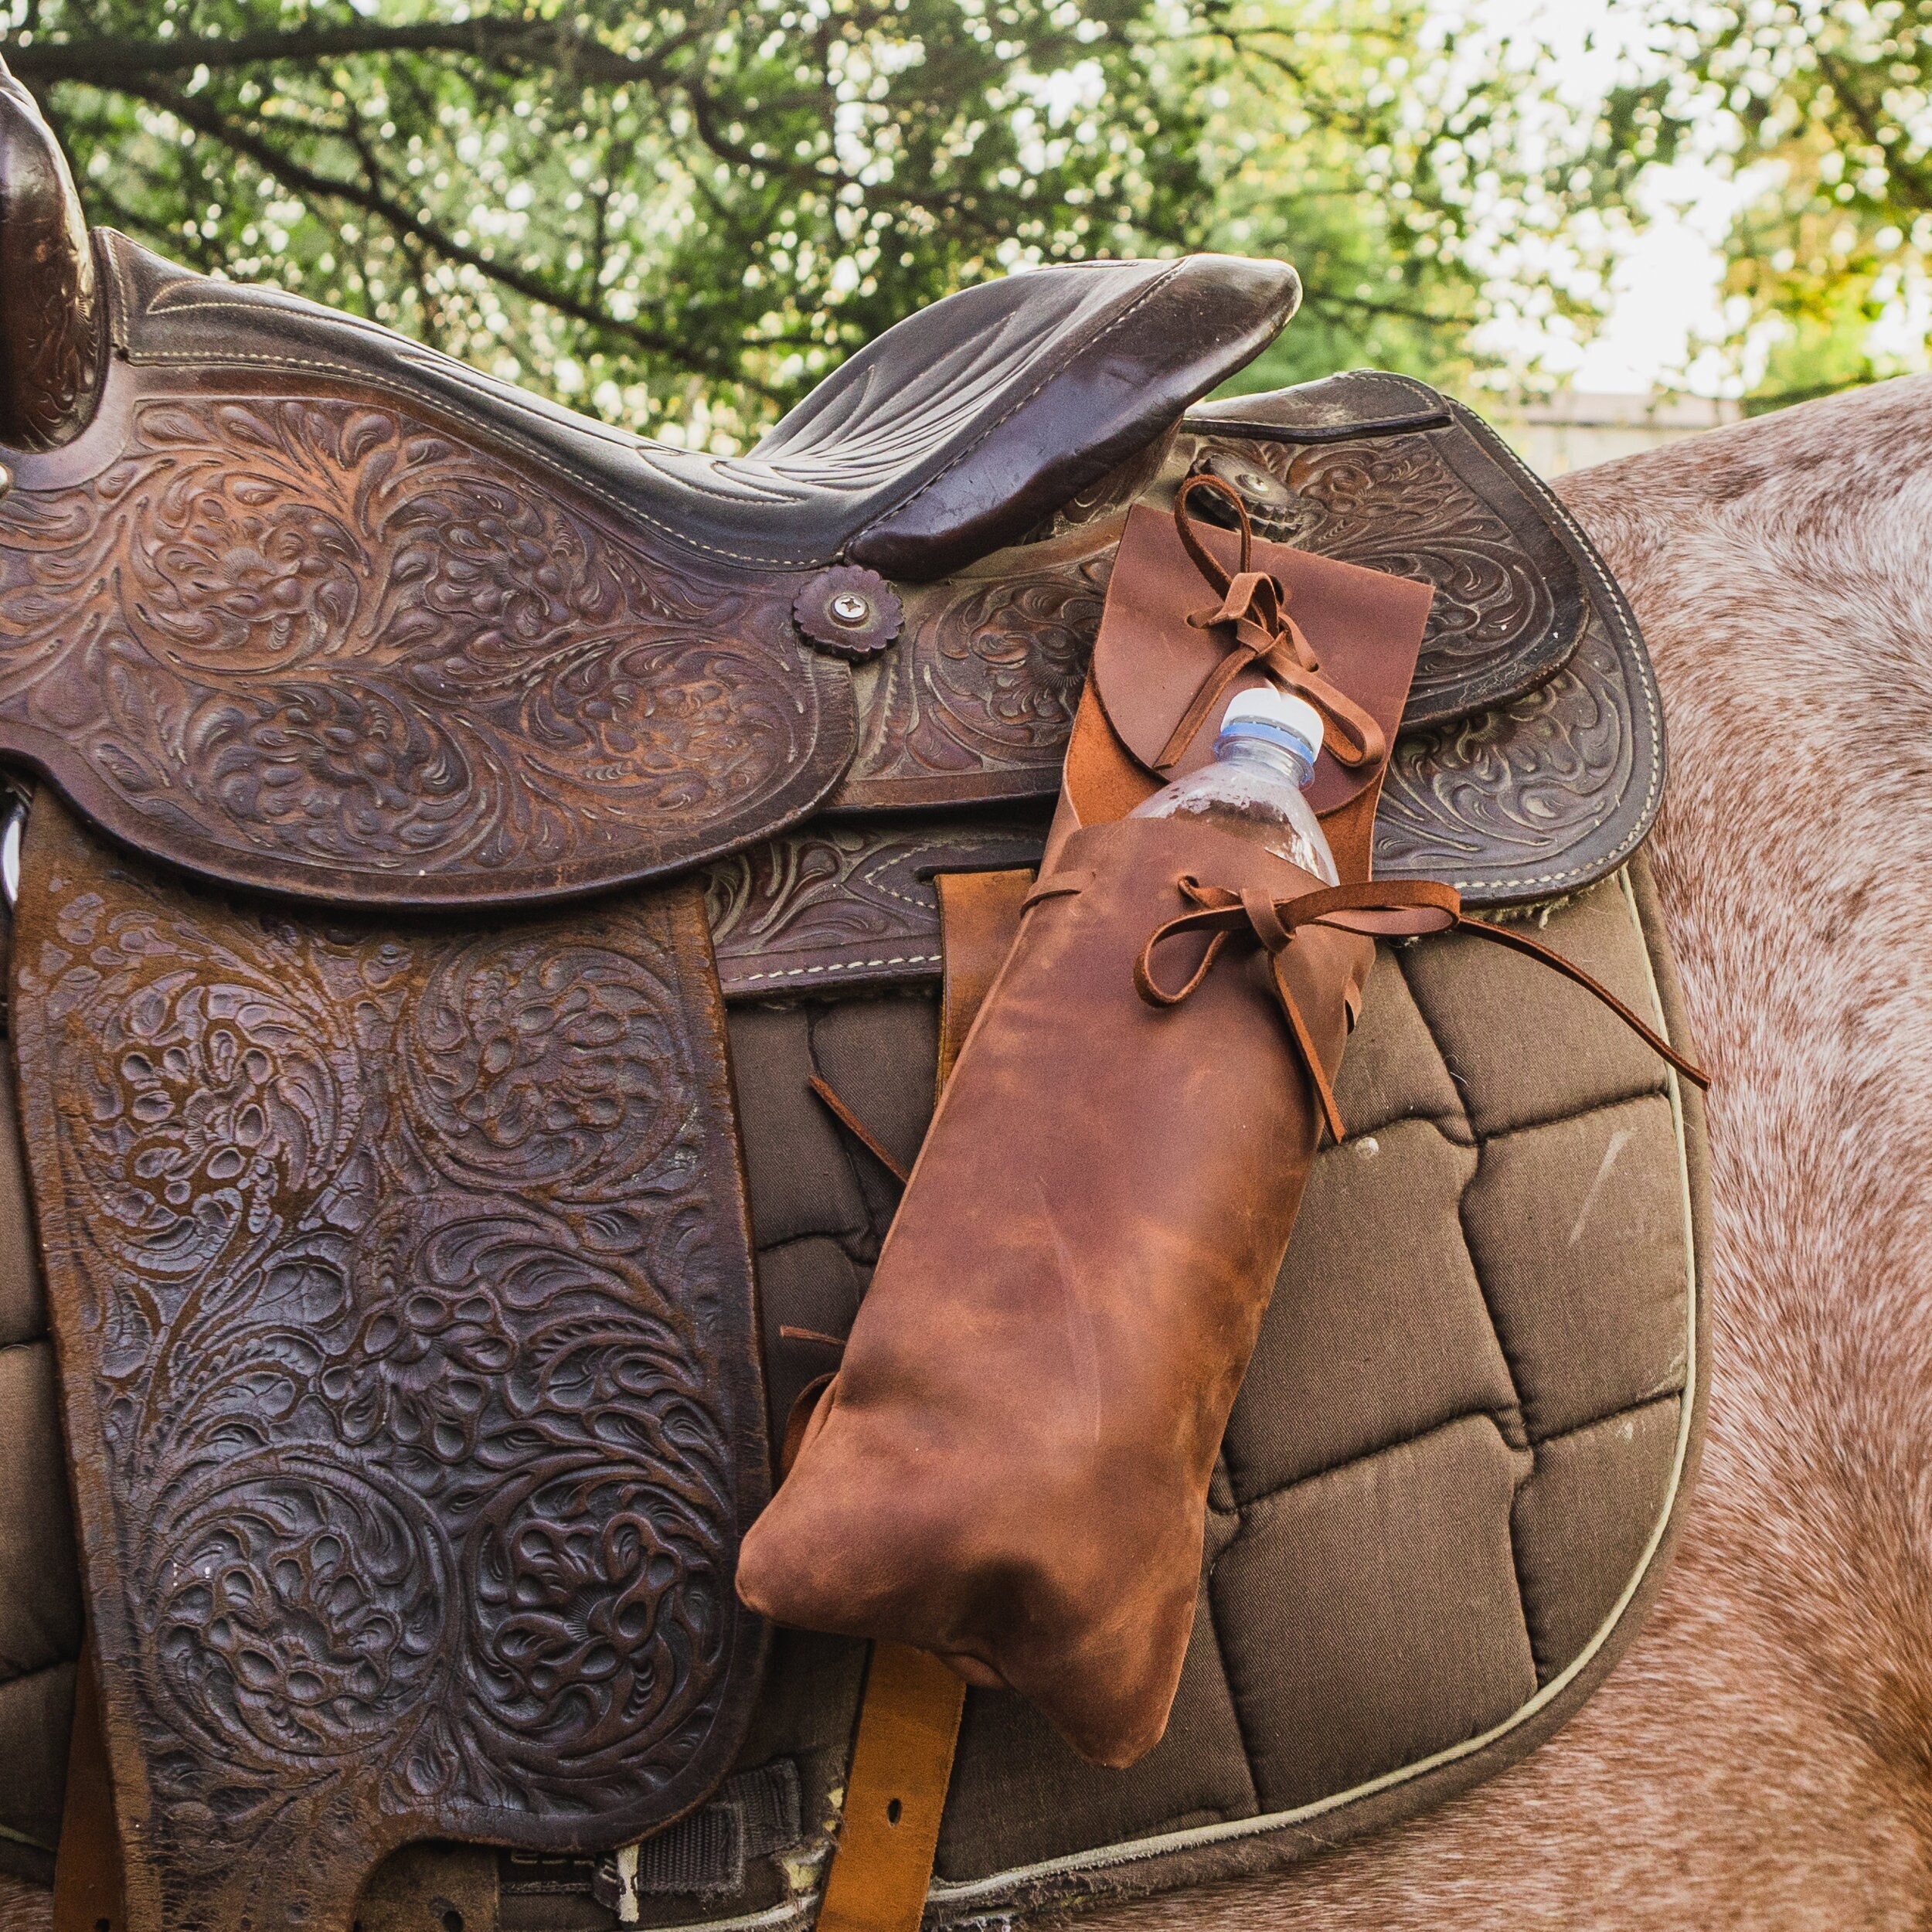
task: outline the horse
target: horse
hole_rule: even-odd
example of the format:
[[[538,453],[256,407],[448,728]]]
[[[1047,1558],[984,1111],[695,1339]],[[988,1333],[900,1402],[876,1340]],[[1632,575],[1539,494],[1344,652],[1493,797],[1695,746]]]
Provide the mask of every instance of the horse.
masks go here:
[[[1932,962],[1911,938],[1932,859],[1932,605],[1923,555],[1932,519],[1932,377],[1916,376],[1815,402],[1566,476],[1558,488],[1631,596],[1658,669],[1672,749],[1672,784],[1650,849],[1694,1033],[1712,1073],[1712,1384],[1701,1475],[1684,1535],[1650,1618],[1604,1685],[1560,1734],[1526,1760],[1427,1815],[1279,1875],[1100,1911],[1089,1932],[1286,1932],[1636,1926],[1900,1927],[1923,1924],[1932,1866]]]

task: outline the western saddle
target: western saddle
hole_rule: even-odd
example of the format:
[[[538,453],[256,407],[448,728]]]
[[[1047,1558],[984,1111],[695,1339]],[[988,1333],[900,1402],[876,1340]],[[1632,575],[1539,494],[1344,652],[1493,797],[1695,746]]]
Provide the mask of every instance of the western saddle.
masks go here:
[[[1455,939],[1380,953],[1339,1092],[1350,1131],[1315,1168],[1277,1299],[1217,1461],[1196,1629],[1167,1740],[1131,1773],[1084,1766],[1009,1692],[973,1692],[959,1733],[852,1766],[865,1646],[765,1626],[733,1593],[738,1543],[770,1497],[788,1417],[838,1360],[910,1162],[1043,854],[1128,515],[1203,474],[1263,539],[1434,590],[1372,820],[1376,878],[1447,880],[1468,907],[1523,908],[1680,1046],[1683,1026],[1640,850],[1663,795],[1657,691],[1628,607],[1577,526],[1478,418],[1417,382],[1375,372],[1202,404],[1276,335],[1300,296],[1287,266],[1213,256],[1047,268],[950,297],[862,350],[741,457],[680,450],[591,423],[372,325],[274,291],[211,281],[83,222],[60,154],[22,90],[0,85],[0,753],[34,797],[18,854],[9,1008],[39,1255],[20,1250],[20,1342],[52,1321],[87,1628],[48,1638],[77,1692],[63,1815],[60,1750],[0,1822],[15,1869],[45,1880],[58,1838],[60,1929],[781,1924],[813,1916],[833,1851],[857,1864],[861,1791],[927,1834],[838,1924],[944,1923],[1253,1869],[1429,1804],[1529,1749],[1574,1710],[1634,1628],[1683,1506],[1701,1404],[1701,1114],[1672,1072],[1553,995],[1566,1066],[1526,1067],[1511,1046],[1543,992]],[[24,1488],[53,1554],[0,1594],[64,1590],[64,1498]],[[930,1713],[881,1645],[869,1712]],[[1323,1598],[1360,1599],[1347,1633]]]

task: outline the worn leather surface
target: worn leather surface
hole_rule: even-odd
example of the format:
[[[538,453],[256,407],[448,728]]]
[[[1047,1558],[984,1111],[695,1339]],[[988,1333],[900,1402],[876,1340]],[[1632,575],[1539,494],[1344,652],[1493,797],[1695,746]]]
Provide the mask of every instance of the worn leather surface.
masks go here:
[[[1471,410],[1423,384],[1381,371],[1355,371],[1264,395],[1202,404],[1189,413],[1185,429],[1212,439],[1197,449],[1195,467],[1210,469],[1240,489],[1258,532],[1275,540],[1446,587],[1432,614],[1404,711],[1406,726],[1416,730],[1503,704],[1546,682],[1575,652],[1590,600],[1588,549],[1554,499]]]
[[[1228,651],[1221,631],[1182,621],[1151,624],[1143,613],[1199,615],[1219,602],[1184,550],[1172,517],[1147,504],[1131,512],[1115,575],[1119,601],[1103,619],[1093,661],[1094,688],[1116,737],[1149,775],[1165,781],[1187,774],[1209,762],[1226,697],[1270,683],[1267,673],[1252,668],[1236,677],[1182,751],[1162,767],[1160,754],[1192,699]],[[1252,546],[1252,567],[1272,575],[1287,594],[1286,611],[1315,644],[1325,678],[1357,699],[1391,742],[1403,712],[1403,693],[1434,597],[1425,581],[1359,569],[1262,540]],[[1318,755],[1307,792],[1311,805],[1325,819],[1377,779],[1377,764],[1346,767],[1326,747]],[[1231,571],[1240,556],[1235,538],[1207,529],[1199,539]]]
[[[971,1682],[1003,1685],[1032,1699],[1085,1757],[1129,1764],[1162,1734],[1191,1621],[1208,1475],[1291,1226],[1321,1121],[1260,955],[1229,961],[1182,1010],[1156,1009],[1135,992],[1131,962],[1151,933],[1189,905],[1174,883],[1180,873],[1285,898],[1320,883],[1242,840],[1179,822],[1128,821],[1078,832],[1048,874],[947,1085],[843,1359],[791,1473],[741,1549],[740,1594],[778,1623],[910,1642],[944,1656]],[[1346,1034],[1345,998],[1366,974],[1371,942],[1320,928],[1298,940],[1284,966],[1331,1076]]]
[[[1392,772],[1376,862],[1383,876],[1450,876],[1473,904],[1530,898],[1601,876],[1636,847],[1662,794],[1656,699],[1629,616],[1580,533],[1475,417],[1403,378],[1356,375],[1177,421],[1189,403],[1263,347],[1294,306],[1291,270],[1221,257],[1057,267],[969,290],[909,319],[848,362],[747,456],[723,459],[647,441],[571,415],[356,318],[182,270],[106,230],[82,246],[77,199],[30,102],[0,100],[0,247],[19,255],[0,300],[1,454],[13,483],[0,497],[0,751],[39,766],[84,814],[124,842],[213,879],[333,903],[418,906],[532,903],[665,875],[775,835],[823,804],[856,813],[1053,795],[1126,508],[1192,465],[1258,478],[1260,526],[1302,547],[1434,583],[1437,594],[1409,724]],[[801,634],[793,609],[836,559],[894,576],[904,621],[883,658],[853,670]]]
[[[114,1807],[97,1676],[92,1658],[83,1654],[76,1676],[71,1740],[66,1755],[65,1798],[60,1825],[53,1899],[53,1932],[97,1932],[104,1923],[111,1928],[127,1923],[127,1903],[118,1822]]]
[[[114,360],[97,400],[89,256],[73,243],[73,194],[8,100],[9,240],[34,236],[38,276],[9,275],[0,307],[9,408],[38,397],[6,456],[18,485],[1,507],[0,609],[12,659],[0,743],[52,768],[86,810],[134,844],[207,876],[322,900],[478,905],[577,893],[743,851],[832,798],[849,811],[1026,796],[1065,740],[1053,714],[1056,655],[1084,668],[1082,621],[1108,570],[1108,519],[1151,481],[1168,430],[1187,398],[1262,344],[1293,301],[1292,274],[1269,264],[1109,264],[978,291],[881,338],[747,458],[725,464],[604,432],[345,318],[187,275],[111,236],[98,239]],[[809,648],[789,620],[809,572],[838,556],[934,585],[896,657],[853,674]],[[1597,748],[1628,741],[1641,653],[1602,610],[1599,682],[1556,703],[1566,665],[1492,735],[1515,781],[1524,748],[1587,737],[1577,706],[1596,695]],[[1599,838],[1474,869],[1503,896],[1600,870],[1653,804],[1662,765],[1630,753],[1590,794]],[[1553,615],[1442,643],[1449,692],[1492,694],[1563,644]],[[1488,793],[1458,733],[1413,759],[1416,840],[1463,835]],[[426,1772],[417,1760],[406,1829],[478,1829],[464,1770]],[[135,1874],[138,1918],[163,1884],[194,1893],[185,1832],[150,1837]],[[1240,444],[1321,441],[1318,409],[1299,422],[1243,422]],[[1445,461],[1458,489],[1496,507],[1508,467]],[[318,1860],[325,1916],[343,1906],[360,1854]],[[277,1020],[258,986],[207,1036],[220,1052],[264,1012]],[[124,1199],[179,1219],[157,1156]],[[1462,852],[1482,860],[1519,827],[1513,793]],[[285,1485],[241,1536],[298,1529]],[[1045,529],[1026,567],[1009,570],[991,548]],[[253,1655],[212,1668],[248,1704]],[[315,1506],[309,1551],[335,1549],[342,1526]],[[117,597],[82,614],[74,597],[112,578]],[[65,1036],[66,1050],[96,1052],[109,1026]],[[1335,543],[1351,536],[1330,490],[1324,512]],[[866,962],[906,958],[869,930]],[[1405,533],[1423,574],[1455,575]],[[836,889],[812,908],[828,930],[842,916]],[[113,893],[149,890],[102,859]],[[355,1748],[401,1747],[364,1722]],[[1370,440],[1407,433],[1384,412]]]
[[[1126,508],[1145,489],[1158,488],[1161,470],[1134,463],[1124,474],[1124,497],[1101,515],[1046,537],[993,553],[942,580],[906,590],[904,628],[896,648],[856,675],[861,719],[859,748],[827,806],[841,812],[943,808],[995,800],[1051,800],[1096,636]]]
[[[740,1535],[764,1501],[767,1465],[750,1257],[719,1001],[697,886],[689,883],[558,920],[469,930],[328,923],[226,903],[119,860],[43,793],[30,825],[15,934],[13,1014],[29,1148],[56,1332],[132,1932],[274,1920],[342,1927],[377,1860],[410,1838],[444,1833],[563,1852],[648,1831],[704,1798],[736,1751],[757,1682],[763,1634],[730,1587]]]
[[[849,668],[800,639],[790,609],[798,580],[678,557],[642,522],[431,407],[426,392],[403,396],[270,362],[221,371],[117,358],[100,413],[66,448],[15,461],[15,487],[0,500],[0,747],[40,767],[88,818],[128,845],[216,881],[328,901],[418,906],[536,901],[678,869],[770,834],[811,808],[844,770],[856,732]],[[114,306],[163,295],[115,282]]]
[[[1291,268],[1223,257],[1058,267],[970,289],[908,319],[849,360],[746,456],[725,458],[648,441],[573,415],[353,317],[182,270],[107,230],[87,241],[74,187],[31,100],[0,74],[0,751],[38,765],[84,814],[121,841],[213,879],[334,903],[418,906],[531,903],[662,876],[777,835],[823,803],[856,812],[1053,795],[1124,511],[1191,466],[1248,478],[1262,526],[1304,547],[1433,583],[1438,592],[1409,723],[1451,728],[1400,749],[1377,862],[1385,876],[1450,873],[1473,903],[1532,897],[1601,876],[1635,848],[1661,795],[1661,733],[1634,627],[1580,531],[1474,417],[1417,384],[1362,373],[1179,419],[1189,404],[1266,345],[1299,298]],[[845,641],[808,622],[831,566],[884,570],[876,600],[903,614],[866,639],[884,658],[849,669]]]
[[[1412,692],[1377,805],[1376,875],[1447,879],[1472,906],[1527,903],[1605,877],[1641,844],[1661,802],[1665,771],[1661,704],[1628,604],[1568,514],[1479,420],[1444,396],[1406,378],[1362,372],[1191,413],[1158,475],[1128,477],[1128,497],[1057,522],[1048,538],[911,593],[900,644],[861,675],[861,747],[829,803],[842,811],[1052,796],[1058,789],[1127,505],[1135,495],[1162,509],[1180,476],[1196,468],[1264,480],[1247,499],[1260,533],[1296,549],[1430,584],[1434,592]]]
[[[938,879],[944,967],[940,998],[937,1078],[941,1089],[950,1078],[985,998],[1000,974],[1024,916],[1026,901],[1034,883],[1036,869],[1031,867],[941,876]]]
[[[78,432],[92,406],[101,349],[94,267],[80,202],[64,156],[31,95],[0,63],[0,445],[36,451],[57,446]]]
[[[1359,371],[1274,394],[1202,406],[1183,429],[1213,433],[1194,462],[1259,471],[1264,485],[1247,495],[1257,531],[1281,541],[1436,583],[1437,592],[1400,738],[1384,781],[1374,835],[1376,876],[1444,879],[1472,905],[1531,902],[1605,877],[1639,847],[1661,805],[1665,770],[1661,702],[1632,612],[1587,537],[1550,492],[1471,410],[1417,382],[1383,372]]]
[[[110,233],[104,236],[117,290],[115,342],[131,362],[209,373],[271,366],[332,389],[371,387],[445,415],[582,486],[695,564],[707,558],[766,571],[811,570],[845,558],[913,581],[943,575],[1009,542],[1173,426],[1185,407],[1263,349],[1292,315],[1301,291],[1293,270],[1280,262],[1211,255],[1056,266],[978,285],[910,317],[849,359],[743,457],[719,457],[638,437],[546,402],[378,326],[273,290],[204,280]]]
[[[1162,748],[1211,684],[1230,644],[1226,625],[1204,628],[1174,614],[1203,615],[1204,578],[1182,545],[1174,519],[1144,504],[1131,514],[1117,572],[1124,594],[1110,604],[1095,650],[1089,690],[1077,718],[1046,859],[1077,825],[1126,815],[1165,782],[1155,767]],[[1358,704],[1390,743],[1434,597],[1430,586],[1298,553],[1261,539],[1252,544],[1250,561],[1287,593],[1287,611],[1318,655],[1324,682]],[[1372,876],[1371,846],[1387,755],[1348,767],[1324,746],[1308,788],[1342,880],[1359,881]],[[1210,758],[1223,700],[1206,708],[1189,744],[1171,764],[1176,776],[1197,769]],[[1234,676],[1230,692],[1260,685],[1264,675],[1252,666]],[[1239,561],[1232,536],[1222,546],[1224,564]]]
[[[1026,919],[954,1067],[844,1359],[806,1426],[796,1461],[740,1553],[740,1594],[777,1623],[911,1644],[942,1656],[968,1679],[1027,1695],[1085,1757],[1126,1766],[1158,1740],[1177,1685],[1198,1572],[1208,1477],[1323,1126],[1311,1068],[1332,1080],[1373,946],[1360,935],[1314,924],[1274,957],[1236,944],[1182,1007],[1156,1005],[1134,964],[1159,927],[1196,908],[1187,882],[1271,903],[1320,889],[1320,881],[1247,843],[1185,821],[1103,823],[1071,757],[1060,814]],[[1128,516],[1091,673],[1101,733],[1145,774],[1233,645],[1232,626],[1195,627],[1213,561],[1184,549],[1179,519],[1141,506]],[[1321,631],[1326,677],[1390,730],[1400,713],[1430,595],[1425,587],[1262,545],[1243,563],[1293,576],[1290,599]],[[1348,881],[1366,876],[1366,835],[1378,769],[1345,772],[1324,753],[1313,796],[1334,815],[1359,795],[1362,838],[1337,852]],[[953,1339],[942,1355],[927,1345],[935,1328]]]
[[[967,1687],[939,1658],[906,1645],[874,1643],[853,1743],[838,1847],[827,1876],[815,1923],[818,1932],[918,1932],[942,1825],[954,1752]]]
[[[1563,1720],[1614,1659],[1640,1618],[1686,1495],[1705,1374],[1679,1179],[1702,1241],[1701,1109],[1683,1089],[1687,1171],[1672,1126],[1672,1082],[1604,1012],[1547,975],[1454,938],[1379,952],[1338,1086],[1350,1139],[1319,1155],[1214,1483],[1201,1598],[1168,1739],[1131,1773],[1090,1770],[1010,1692],[971,1692],[934,1914],[951,1925],[1022,1903],[1202,1882],[1309,1854],[1492,1772]],[[934,993],[874,992],[855,998],[743,1003],[730,1015],[777,1427],[802,1379],[835,1362],[837,1350],[780,1338],[784,1325],[842,1335],[863,1295],[899,1191],[814,1100],[805,1081],[820,1070],[909,1163],[931,1111],[937,1031]],[[740,1766],[796,1767],[804,1804],[792,1835],[719,1872],[726,1889],[647,1897],[646,1924],[706,1923],[770,1910],[777,1927],[804,1920],[835,1821],[865,1655],[860,1643],[782,1633]],[[26,1352],[41,1382],[41,1410],[9,1400],[0,1597],[6,1617],[43,1616],[50,1589],[77,1602],[59,1464],[20,1462],[53,1431],[51,1354]],[[1539,934],[1649,1012],[1646,957],[1677,1040],[1686,1038],[1646,872],[1633,866],[1635,906],[1613,880],[1552,911]],[[60,1664],[58,1709],[18,1708],[14,1675],[0,1683],[0,1825],[50,1837],[58,1819],[71,1675]],[[505,1854],[500,1922],[508,1932],[601,1932],[612,1917],[590,1897],[591,1861]],[[1464,1758],[1414,1769],[1465,1739],[1471,1710],[1441,1694],[1437,1658],[1483,1658],[1475,1715],[1509,1728]],[[1447,1454],[1475,1417],[1495,1431],[1511,1481],[1488,1484],[1489,1457]],[[15,1340],[45,1332],[32,1253],[20,1250],[29,1319]],[[0,1194],[19,1158],[12,1137],[0,1139]],[[1304,1556],[1311,1528],[1334,1554],[1320,1572]],[[1512,1577],[1487,1570],[1487,1551],[1507,1547]],[[1393,1773],[1389,1791],[1349,1796],[1361,1781]],[[1473,1600],[1480,1615],[1437,1614]]]
[[[721,982],[728,995],[760,997],[811,991],[817,985],[886,985],[935,980],[945,969],[938,886],[943,876],[1037,865],[1046,832],[1046,815],[1036,808],[1030,812],[1007,808],[985,813],[921,814],[869,820],[825,817],[713,866],[706,874],[706,904]]]

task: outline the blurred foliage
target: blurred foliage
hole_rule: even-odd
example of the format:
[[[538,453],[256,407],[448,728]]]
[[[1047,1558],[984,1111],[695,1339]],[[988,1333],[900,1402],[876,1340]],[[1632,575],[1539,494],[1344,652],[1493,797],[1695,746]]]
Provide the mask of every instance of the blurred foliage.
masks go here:
[[[1594,158],[1599,196],[1628,196],[1648,165],[1702,149],[1757,185],[1729,234],[1727,290],[1735,298],[1734,347],[1756,335],[1769,349],[1757,389],[1760,405],[1791,400],[1927,366],[1932,329],[1932,0],[1744,0],[1691,7],[1678,2],[1658,7],[1644,73],[1611,95]]]
[[[1517,151],[1523,77],[1468,60],[1424,0],[760,0],[642,11],[618,0],[471,9],[437,0],[0,0],[6,60],[39,98],[73,159],[90,216],[199,269],[280,285],[417,334],[468,360],[631,427],[727,447],[754,434],[859,343],[951,288],[1029,263],[1219,247],[1294,260],[1310,289],[1307,309],[1251,379],[1274,383],[1368,361],[1454,382],[1475,366],[1469,335],[1495,303],[1485,223],[1561,228],[1566,206]]]

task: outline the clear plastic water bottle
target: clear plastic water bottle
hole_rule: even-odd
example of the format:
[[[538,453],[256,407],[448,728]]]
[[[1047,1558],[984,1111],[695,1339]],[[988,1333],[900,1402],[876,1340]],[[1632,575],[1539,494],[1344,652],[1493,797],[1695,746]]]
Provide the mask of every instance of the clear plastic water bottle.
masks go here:
[[[1218,831],[1255,842],[1274,855],[1298,866],[1332,885],[1338,883],[1335,862],[1318,820],[1304,793],[1322,743],[1323,726],[1320,714],[1308,702],[1271,687],[1238,693],[1227,705],[1215,743],[1213,761],[1165,787],[1135,809],[1134,818],[1196,819]]]

